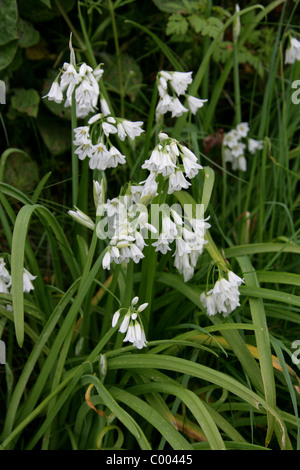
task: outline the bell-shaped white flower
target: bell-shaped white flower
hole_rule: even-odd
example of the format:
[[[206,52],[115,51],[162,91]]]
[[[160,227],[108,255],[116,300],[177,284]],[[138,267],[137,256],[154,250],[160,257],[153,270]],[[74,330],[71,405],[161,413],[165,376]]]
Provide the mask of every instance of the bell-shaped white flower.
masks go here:
[[[63,93],[57,80],[55,80],[52,84],[49,91],[47,95],[46,95],[42,98],[46,98],[47,97],[49,101],[54,101],[57,103],[61,103],[63,100]]]
[[[36,280],[36,276],[34,276],[25,268],[24,267],[23,278],[23,292],[25,292],[27,293],[34,289],[32,282],[35,278]]]
[[[261,150],[263,147],[263,141],[261,140],[256,140],[252,138],[249,138],[248,141],[248,149],[251,154],[253,154],[257,151],[255,150]]]
[[[192,114],[196,114],[198,110],[204,106],[204,103],[208,101],[207,99],[202,99],[195,97],[191,95],[187,95],[188,106]]]
[[[296,61],[299,61],[300,59],[300,41],[295,38],[291,38],[290,41],[289,47],[287,48],[285,56],[285,64],[292,64]]]
[[[5,294],[9,293],[9,289],[11,285],[11,276],[6,267],[5,268],[6,264],[3,258],[0,258],[0,293],[4,293]]]
[[[68,214],[78,222],[92,230],[94,230],[95,225],[91,218],[89,217],[75,206],[76,211],[70,210],[69,209]]]
[[[225,318],[236,309],[240,305],[239,298],[240,295],[238,287],[245,281],[230,270],[227,274],[227,279],[223,277],[217,280],[213,288],[210,291],[201,293],[200,299],[204,307],[207,311],[208,315],[214,315],[220,312]]]

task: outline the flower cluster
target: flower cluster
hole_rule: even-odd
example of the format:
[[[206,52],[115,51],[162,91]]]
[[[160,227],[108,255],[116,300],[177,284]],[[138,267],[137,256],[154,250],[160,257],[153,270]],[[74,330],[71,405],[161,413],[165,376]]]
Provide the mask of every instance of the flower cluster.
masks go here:
[[[76,107],[76,114],[78,118],[85,118],[89,114],[95,111],[100,94],[99,83],[98,83],[103,73],[103,69],[101,68],[101,64],[95,69],[93,69],[85,63],[82,63],[79,67],[72,63],[65,62],[60,73],[51,86],[50,90],[46,96],[50,101],[54,101],[58,103],[65,101],[64,107],[70,107],[72,103],[72,96],[74,92]]]
[[[0,258],[0,293],[8,294],[11,293],[11,276],[9,272],[6,267],[6,264],[3,258]],[[26,268],[24,268],[23,275],[23,292],[27,293],[34,289],[32,282],[36,277],[31,274]]]
[[[171,111],[172,117],[178,117],[189,110],[195,115],[200,107],[201,108],[208,99],[200,99],[185,93],[187,88],[192,82],[192,72],[164,71],[160,71],[157,75],[157,84],[159,96],[159,101],[156,108],[156,119],[159,120],[161,116]],[[184,96],[187,100],[188,109],[180,102],[179,96]]]
[[[103,222],[107,221],[110,232],[108,235],[110,240],[107,251],[103,259],[103,269],[110,269],[110,264],[114,261],[117,265],[132,260],[137,263],[144,257],[143,250],[146,244],[144,233],[149,231],[153,233],[157,232],[156,228],[148,222],[148,212],[145,206],[135,203],[131,194],[123,196],[106,201],[103,207],[103,211],[107,216],[106,221],[103,219],[98,224],[96,230],[99,238],[103,238]]]
[[[228,271],[227,275],[227,279],[224,277],[219,278],[216,282],[213,288],[207,292],[203,292],[200,296],[200,299],[209,316],[214,315],[218,313],[222,313],[225,318],[236,309],[240,305],[239,298],[240,293],[238,288],[244,281],[232,271]]]
[[[202,253],[206,243],[205,236],[206,231],[210,226],[206,219],[182,217],[176,209],[170,209],[170,211],[162,213],[162,227],[157,241],[151,244],[156,247],[156,251],[160,252],[164,254],[171,250],[170,246],[175,240],[174,265],[184,278],[185,283],[193,277],[195,268],[199,257]]]
[[[160,174],[168,180],[168,194],[171,194],[175,191],[179,191],[182,189],[187,189],[191,183],[186,178],[192,179],[198,174],[199,170],[203,168],[198,162],[198,160],[194,153],[176,140],[161,132],[159,136],[160,143],[155,147],[151,154],[149,159],[142,165],[142,168],[149,170],[152,175],[156,175]]]
[[[115,134],[123,142],[127,137],[132,141],[144,131],[141,127],[143,122],[139,121],[135,122],[120,118],[115,118],[109,115],[108,107],[105,100],[101,100],[101,109],[106,111],[97,114],[90,118],[87,126],[81,126],[74,129],[75,137],[73,142],[76,147],[75,152],[80,160],[84,160],[87,156],[89,159],[89,167],[92,169],[105,170],[108,168],[115,168],[120,164],[124,164],[126,161],[125,157],[111,141],[110,136]]]
[[[139,300],[139,297],[134,297],[131,302],[131,305],[127,311],[123,318],[118,331],[122,333],[126,333],[123,342],[131,342],[136,348],[141,349],[147,346],[147,343],[143,326],[140,316],[140,313],[148,307],[148,303],[141,304],[138,308],[136,306]],[[116,327],[119,321],[120,316],[122,308],[114,313],[112,320],[112,327]]]
[[[243,122],[235,126],[237,127],[224,135],[223,142],[225,161],[231,163],[233,170],[247,171],[247,161],[245,157],[245,150],[247,149],[251,154],[255,154],[256,150],[262,149],[263,141],[259,141],[252,138],[247,138],[247,144],[241,140],[246,139],[249,131],[249,126],[247,122]]]
[[[299,41],[295,38],[291,38],[290,41],[289,47],[287,48],[285,56],[285,64],[292,64],[296,61],[300,61],[300,41]]]

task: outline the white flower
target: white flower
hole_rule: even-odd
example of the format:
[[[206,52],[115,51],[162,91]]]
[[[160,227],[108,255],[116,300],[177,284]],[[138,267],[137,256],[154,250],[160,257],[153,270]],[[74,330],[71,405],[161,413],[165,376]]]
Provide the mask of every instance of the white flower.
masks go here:
[[[156,108],[156,119],[159,120],[160,116],[165,114],[170,111],[171,111],[172,101],[172,97],[168,94],[166,93],[159,101]]]
[[[108,105],[107,101],[103,98],[101,100],[100,98],[100,103],[101,111],[104,116],[107,116],[111,114],[111,112]]]
[[[188,106],[189,108],[192,113],[192,114],[196,114],[198,110],[199,109],[203,107],[204,103],[208,101],[207,99],[200,99],[190,95],[187,96]]]
[[[126,133],[131,140],[132,140],[136,139],[134,138],[141,135],[144,131],[141,127],[143,124],[143,122],[142,121],[138,121],[134,122],[124,119],[122,122],[123,127]]]
[[[107,167],[112,167],[114,168],[118,166],[118,164],[125,164],[126,162],[125,156],[122,154],[121,153],[116,147],[112,146],[109,151],[107,155],[108,160]]]
[[[94,231],[94,227],[95,225],[91,218],[89,217],[84,213],[76,207],[75,206],[76,211],[70,210],[68,211],[69,215],[75,219],[76,221],[89,228]]]
[[[122,342],[131,342],[136,348],[141,349],[147,346],[147,343],[143,326],[139,317],[139,313],[147,307],[148,303],[142,304],[136,311],[134,300],[138,301],[137,296],[132,302],[130,307],[124,317],[119,328],[119,332],[126,334]],[[114,313],[112,324],[116,325],[119,319],[118,311]]]
[[[240,138],[246,137],[249,131],[249,124],[246,122],[242,122],[236,126],[236,130]]]
[[[232,312],[240,305],[239,298],[240,295],[238,287],[245,281],[230,270],[227,275],[227,279],[223,277],[217,281],[212,289],[206,293],[204,292],[201,294],[200,299],[203,305],[207,310],[208,315],[214,315],[217,313],[222,313],[225,318]]]
[[[232,169],[234,170],[238,170],[246,172],[247,170],[247,162],[246,158],[242,155],[238,157],[233,159],[232,164]]]
[[[124,333],[127,331],[131,317],[130,313],[127,313],[123,319],[119,329],[119,332]]]
[[[223,139],[223,145],[228,147],[231,148],[238,143],[239,137],[238,133],[235,129],[233,130],[232,130],[226,134],[225,135]]]
[[[110,154],[108,149],[106,147],[102,141],[100,141],[95,145],[93,145],[90,151],[88,156],[90,157],[89,163],[89,167],[92,169],[104,170],[108,168],[109,162]]]
[[[102,64],[99,64],[93,71],[92,73],[96,80],[99,81],[102,76],[104,72],[104,71],[101,67]]]
[[[48,98],[48,100],[53,101],[54,101],[57,103],[61,103],[63,99],[63,93],[60,87],[58,82],[55,80],[52,84],[50,89],[47,95],[46,95],[42,98]]]
[[[108,122],[103,122],[102,124],[102,128],[105,135],[108,136],[110,135],[108,134],[114,134],[118,132],[117,127],[112,124]]]
[[[172,194],[175,191],[179,191],[182,189],[186,189],[192,184],[186,180],[182,171],[180,170],[174,170],[176,171],[169,176],[169,181],[168,194]]]
[[[90,141],[89,132],[89,127],[87,126],[81,126],[74,129],[75,139],[73,143],[76,145],[79,145],[86,142]]]
[[[102,118],[102,114],[101,113],[97,113],[88,120],[88,124],[91,125],[96,122]]]
[[[93,193],[94,201],[96,209],[96,216],[102,216],[104,212],[104,199],[105,195],[104,186],[104,182],[102,178],[101,183],[97,181],[93,180]]]
[[[251,154],[253,154],[257,151],[255,150],[261,150],[263,147],[263,141],[261,140],[259,141],[252,138],[249,138],[248,141],[248,149]]]
[[[299,41],[295,38],[291,38],[290,40],[290,44],[286,51],[285,58],[285,64],[292,64],[296,61],[299,61],[300,59],[300,41]]]
[[[245,143],[239,142],[237,143],[231,147],[231,152],[232,156],[236,158],[244,154],[244,151],[246,147]]]
[[[69,88],[69,96],[73,91],[75,87],[81,80],[81,78],[79,74],[76,70],[74,66],[74,65],[68,63],[64,63],[63,67],[63,71],[60,82],[60,86],[63,92],[64,91],[68,88]]]
[[[134,306],[138,303],[139,299],[139,297],[137,296],[133,298],[131,302],[131,306],[133,307]]]
[[[33,276],[26,268],[24,268],[23,277],[23,292],[25,292],[27,293],[34,289],[34,287],[31,281],[33,281],[36,277],[37,276]]]
[[[182,105],[182,104],[178,98],[172,98],[171,101],[169,108],[169,110],[172,114],[172,117],[178,117],[182,115],[184,113],[188,111],[188,109]]]
[[[9,289],[11,285],[11,277],[8,271],[5,266],[5,262],[4,262],[3,258],[0,258],[0,293],[4,293],[5,294],[9,293]]]
[[[115,327],[117,325],[120,315],[120,310],[119,310],[115,312],[113,316],[112,323],[112,327]]]
[[[179,96],[185,93],[186,89],[187,89],[188,85],[192,83],[192,72],[180,72],[176,71],[171,73],[171,77],[170,84],[172,88],[176,93]]]
[[[86,139],[86,141],[79,144],[79,145],[75,151],[73,152],[79,156],[77,157],[81,160],[84,160],[86,157],[87,155],[90,159],[93,154],[94,148],[94,147],[90,139]],[[75,141],[74,144],[76,145]]]
[[[188,178],[193,178],[198,174],[199,170],[203,168],[201,165],[187,157],[185,157],[181,160],[183,160],[184,170]]]

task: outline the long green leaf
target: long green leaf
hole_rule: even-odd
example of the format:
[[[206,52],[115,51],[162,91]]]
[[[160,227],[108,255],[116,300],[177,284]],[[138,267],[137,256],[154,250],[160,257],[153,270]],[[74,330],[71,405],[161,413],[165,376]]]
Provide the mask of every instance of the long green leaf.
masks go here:
[[[110,392],[114,398],[128,406],[138,413],[154,427],[158,430],[174,450],[192,450],[191,444],[176,430],[172,424],[168,421],[155,409],[136,396],[129,392],[116,387],[110,388]]]
[[[264,306],[261,298],[249,297],[249,302],[251,314],[253,320],[253,324],[257,327],[255,331],[256,343],[257,344],[259,360],[264,388],[266,402],[274,409],[276,408],[276,391],[270,343],[267,323]],[[248,257],[244,256],[237,259],[242,270],[245,281],[247,287],[259,289],[259,284],[253,267]],[[273,413],[268,413],[268,430],[266,438],[266,445],[268,445],[271,439],[274,430],[275,420]]]
[[[151,450],[150,444],[146,438],[141,428],[133,418],[117,403],[107,389],[101,382],[98,378],[93,375],[86,375],[82,377],[82,382],[85,384],[93,384],[96,388],[98,393],[105,404],[112,412],[123,424],[132,434],[136,439],[142,450]]]

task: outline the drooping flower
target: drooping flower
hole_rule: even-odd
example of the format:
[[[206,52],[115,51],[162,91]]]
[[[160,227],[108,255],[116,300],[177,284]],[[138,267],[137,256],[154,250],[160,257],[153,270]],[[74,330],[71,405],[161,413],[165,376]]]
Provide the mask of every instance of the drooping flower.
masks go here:
[[[290,42],[289,46],[286,51],[285,58],[285,64],[292,64],[296,61],[299,61],[300,59],[300,41],[295,38],[290,38]]]
[[[187,177],[190,179],[196,176],[202,167],[199,163],[195,154],[185,146],[181,144],[177,140],[170,138],[166,133],[160,132],[159,137],[160,143],[155,147],[151,153],[150,158],[146,160],[142,166],[143,169],[146,169],[153,173],[161,175],[168,179],[168,192],[169,194],[182,189],[186,189],[190,186],[190,182],[185,178]]]
[[[263,141],[261,140],[256,140],[252,138],[249,138],[248,141],[248,149],[251,154],[253,154],[257,151],[255,150],[261,150],[263,147]]]
[[[74,208],[77,210],[69,210],[68,213],[69,215],[82,225],[86,226],[87,227],[92,230],[94,230],[95,225],[91,218],[84,213],[79,209],[76,207]]]
[[[2,293],[6,294],[10,293],[11,285],[11,276],[9,272],[6,267],[6,263],[4,262],[3,258],[0,258],[0,293]],[[34,289],[32,282],[32,281],[37,278],[31,274],[26,268],[23,268],[23,293],[27,293]]]
[[[252,155],[257,149],[261,149],[263,142],[247,137],[250,130],[248,122],[242,122],[223,136],[223,148],[224,152],[225,162],[230,162],[233,170],[238,170],[246,172],[247,168],[247,162],[245,154],[247,148]],[[247,138],[247,144],[242,140]]]
[[[47,97],[49,101],[54,101],[57,103],[61,103],[63,100],[63,93],[58,81],[55,80],[52,84],[49,91],[47,95],[46,95],[42,98],[46,98]]]
[[[5,294],[9,293],[9,289],[11,286],[11,277],[6,267],[6,264],[3,258],[0,258],[0,293],[4,293]]]
[[[147,346],[147,343],[144,328],[141,320],[140,313],[148,307],[148,303],[144,303],[137,308],[136,306],[140,298],[135,297],[132,301],[130,306],[122,319],[119,329],[119,333],[126,333],[123,342],[131,342],[136,348],[141,349]],[[116,327],[119,321],[121,312],[121,308],[114,313],[112,320],[112,326]]]
[[[245,281],[238,276],[232,271],[228,271],[227,276],[225,277],[220,277],[216,282],[213,288],[207,292],[201,292],[200,299],[203,305],[206,310],[208,315],[214,315],[219,313],[226,317],[236,309],[240,305],[239,298],[240,297],[239,286]]]
[[[88,125],[79,127],[74,129],[75,137],[73,142],[76,147],[75,152],[81,160],[89,157],[89,167],[92,169],[105,170],[108,168],[115,168],[120,164],[126,164],[126,158],[112,142],[111,136],[115,136],[122,141],[128,137],[131,141],[145,131],[141,128],[143,122],[140,121],[134,122],[121,118],[111,116],[101,113],[97,113],[88,120]]]
[[[27,292],[27,293],[34,289],[32,282],[35,278],[36,280],[36,276],[34,276],[25,268],[24,267],[23,278],[23,292]]]
[[[198,110],[204,106],[204,103],[208,101],[207,99],[200,99],[191,95],[187,95],[188,106],[192,114],[196,114]]]
[[[202,100],[186,93],[188,87],[192,82],[192,72],[165,71],[163,70],[157,73],[157,84],[159,96],[159,100],[156,109],[156,119],[159,120],[161,116],[169,112],[171,113],[172,117],[179,117],[190,110],[192,114],[195,114],[203,105],[207,100]],[[178,98],[184,95],[187,99],[188,109]]]

